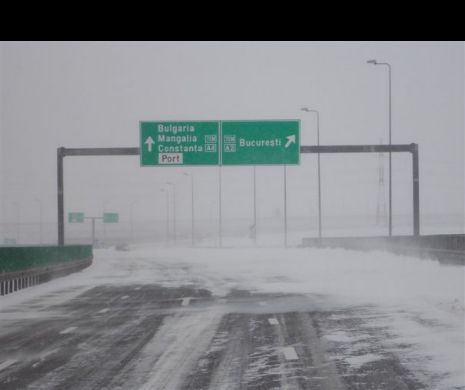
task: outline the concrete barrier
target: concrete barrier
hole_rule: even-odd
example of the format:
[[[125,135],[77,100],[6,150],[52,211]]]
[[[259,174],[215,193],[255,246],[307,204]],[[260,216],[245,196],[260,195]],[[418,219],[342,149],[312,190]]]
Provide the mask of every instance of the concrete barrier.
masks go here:
[[[340,248],[358,250],[382,250],[398,254],[402,254],[436,259],[443,263],[458,264],[465,265],[465,234],[444,234],[442,235],[404,236],[380,237],[344,237],[306,238],[302,239],[302,246],[307,247],[321,247]]]
[[[37,246],[15,247],[0,247],[0,295],[6,295],[24,288],[49,281],[54,278],[66,275],[70,273],[78,271],[90,265],[93,259],[92,246],[88,245],[71,245],[67,246]]]

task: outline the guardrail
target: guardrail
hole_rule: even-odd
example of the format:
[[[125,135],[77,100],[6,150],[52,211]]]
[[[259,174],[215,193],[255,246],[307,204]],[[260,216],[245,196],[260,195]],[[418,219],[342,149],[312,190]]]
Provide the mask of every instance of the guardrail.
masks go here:
[[[0,247],[0,295],[6,295],[21,289],[49,281],[54,278],[66,275],[70,273],[78,271],[90,265],[93,259],[92,246],[88,245],[71,245],[67,246],[36,246],[14,247]]]
[[[313,238],[303,238],[302,242],[302,246],[307,247],[321,247],[340,248],[365,251],[370,250],[383,250],[398,254],[402,254],[436,259],[443,263],[458,264],[465,265],[465,234],[443,234],[440,235],[404,236],[382,237],[341,237]]]

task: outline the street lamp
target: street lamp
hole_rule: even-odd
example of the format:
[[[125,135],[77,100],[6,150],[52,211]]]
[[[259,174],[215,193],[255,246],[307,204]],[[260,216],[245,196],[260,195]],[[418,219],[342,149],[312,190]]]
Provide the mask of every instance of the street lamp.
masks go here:
[[[106,228],[106,224],[104,221],[103,226],[103,245],[106,246],[107,236]],[[103,203],[103,214],[105,214],[107,210],[107,205],[112,201],[108,199],[105,199]]]
[[[42,219],[43,215],[42,202],[40,199],[36,198],[33,200],[39,203],[39,224],[40,240],[40,244],[44,243],[43,242],[43,230],[42,226],[43,222]]]
[[[222,168],[223,167],[219,166],[218,173],[218,185],[219,183],[218,190],[218,241],[218,246],[222,248]]]
[[[319,151],[317,155],[318,185],[318,225],[319,237],[321,240],[322,234],[322,224],[321,201],[321,181],[320,158],[320,153]],[[301,111],[316,113],[317,125],[317,145],[319,148],[320,144],[319,120],[319,111],[314,109],[310,109],[306,107],[302,107]]]
[[[169,240],[170,231],[169,222],[169,192],[163,188],[159,190],[161,191],[159,192],[166,193],[166,241],[168,244]]]
[[[16,222],[15,226],[16,234],[16,244],[19,244],[20,234],[20,207],[18,202],[14,201],[10,203],[16,206]]]
[[[133,210],[134,206],[137,202],[138,201],[134,201],[131,203],[130,210],[130,216],[131,234],[131,243],[135,242],[134,241],[134,227],[133,214]]]
[[[166,182],[166,184],[172,186],[173,190],[173,233],[174,243],[176,247],[176,186],[174,183],[170,182]]]
[[[392,146],[392,138],[391,125],[392,121],[391,98],[391,65],[386,62],[379,62],[378,63],[376,59],[372,59],[367,61],[368,64],[386,66],[388,70],[388,74],[389,90],[388,89],[389,97],[389,145]],[[392,236],[392,154],[390,149],[389,152],[389,236]]]
[[[254,196],[253,203],[253,225],[251,233],[255,243],[256,246],[257,242],[257,205],[256,184],[256,167],[254,164],[253,169],[253,198]]]
[[[284,170],[284,181],[283,185],[284,189],[284,246],[287,247],[288,245],[288,236],[287,215],[287,172],[286,165],[283,166]]]
[[[194,242],[195,230],[194,225],[195,227],[194,218],[194,179],[193,174],[191,174],[184,172],[183,175],[186,176],[191,177],[191,227],[192,243],[192,247],[194,246]]]

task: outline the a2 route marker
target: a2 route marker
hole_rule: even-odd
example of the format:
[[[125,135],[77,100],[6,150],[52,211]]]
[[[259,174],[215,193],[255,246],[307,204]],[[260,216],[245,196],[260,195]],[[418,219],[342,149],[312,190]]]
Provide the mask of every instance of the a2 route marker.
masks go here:
[[[141,166],[231,165],[298,165],[300,161],[300,120],[262,120],[260,121],[236,121],[140,122],[140,158]]]

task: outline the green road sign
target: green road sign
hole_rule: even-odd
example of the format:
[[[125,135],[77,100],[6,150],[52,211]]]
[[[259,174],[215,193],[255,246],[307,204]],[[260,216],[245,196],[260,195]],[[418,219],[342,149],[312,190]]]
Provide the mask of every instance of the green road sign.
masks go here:
[[[198,122],[194,121],[187,122],[140,122],[140,158],[141,166],[155,166],[200,165],[217,165],[220,163],[219,158],[219,122],[211,121]]]
[[[103,216],[103,222],[106,223],[118,223],[119,221],[119,214],[117,213],[104,213]]]
[[[82,212],[69,212],[68,215],[68,222],[71,223],[83,223],[84,221],[84,213]]]
[[[300,121],[296,120],[283,120],[279,121],[226,121],[222,122],[222,165],[297,165],[300,161]]]

